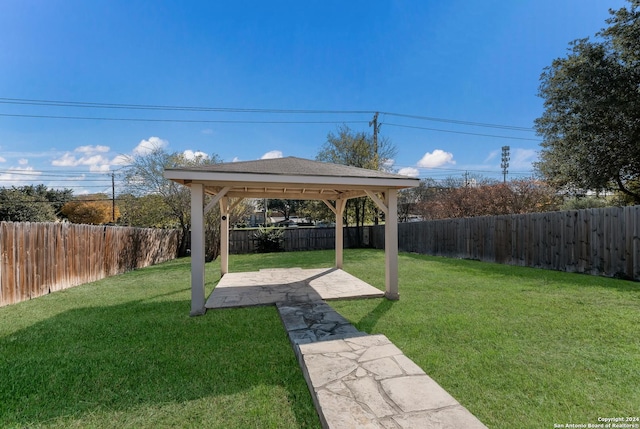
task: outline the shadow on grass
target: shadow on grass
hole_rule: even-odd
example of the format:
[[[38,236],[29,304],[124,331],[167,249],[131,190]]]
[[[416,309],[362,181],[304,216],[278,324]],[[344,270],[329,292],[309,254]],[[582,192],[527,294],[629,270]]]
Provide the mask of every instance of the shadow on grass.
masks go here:
[[[116,305],[72,309],[0,338],[0,426],[38,426],[59,418],[87,415],[100,410],[125,411],[140,406],[180,403],[196,399],[211,398],[213,408],[217,398],[267,386],[276,386],[286,391],[286,400],[300,427],[317,419],[307,388],[274,307],[214,310],[199,318],[188,318],[189,301],[151,301],[145,300]]]
[[[383,298],[377,306],[372,310],[364,316],[355,324],[357,329],[369,333],[373,332],[374,329],[378,322],[394,305],[398,301],[393,301]]]
[[[422,262],[427,262],[447,267],[453,275],[465,274],[470,275],[480,275],[488,277],[498,277],[511,276],[521,279],[537,280],[546,283],[571,283],[577,286],[613,288],[622,291],[640,293],[640,282],[631,281],[608,277],[593,275],[586,273],[574,273],[530,267],[517,266],[472,260],[451,258],[411,253],[401,253],[399,257]]]

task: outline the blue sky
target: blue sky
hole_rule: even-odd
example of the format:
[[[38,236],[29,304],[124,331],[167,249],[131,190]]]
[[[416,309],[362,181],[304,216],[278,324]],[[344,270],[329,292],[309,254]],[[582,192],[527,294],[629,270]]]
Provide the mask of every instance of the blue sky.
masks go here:
[[[609,8],[617,9],[628,4],[622,0],[274,1],[123,1],[1,0],[0,5],[0,186],[35,184],[72,188],[76,193],[111,192],[110,172],[122,168],[122,159],[157,144],[172,152],[217,154],[224,161],[251,160],[281,155],[314,159],[329,133],[344,123],[356,131],[372,131],[368,124],[374,111],[380,111],[381,134],[397,147],[393,168],[405,174],[438,179],[468,173],[501,178],[500,149],[507,144],[511,148],[510,177],[530,177],[540,141],[531,128],[542,112],[542,100],[536,96],[541,71],[555,58],[566,55],[570,40],[591,36],[605,26]],[[266,109],[260,112],[160,110],[71,106],[66,102],[246,109]],[[16,100],[62,101],[64,105],[19,104]],[[469,123],[508,126],[500,128],[475,125]],[[310,109],[321,113],[294,113]]]

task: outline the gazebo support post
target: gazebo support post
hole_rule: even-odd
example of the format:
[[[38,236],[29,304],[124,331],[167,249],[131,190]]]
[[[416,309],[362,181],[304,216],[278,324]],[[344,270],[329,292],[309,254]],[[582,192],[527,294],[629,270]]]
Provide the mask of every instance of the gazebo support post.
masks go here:
[[[205,304],[205,292],[204,288],[205,280],[205,250],[204,227],[204,184],[194,183],[191,186],[191,289],[191,316],[203,315],[206,311]]]
[[[398,277],[398,226],[397,203],[397,189],[388,189],[385,193],[385,203],[387,210],[385,218],[385,297],[390,300],[399,300]]]
[[[221,215],[220,230],[220,241],[221,245],[220,252],[220,261],[221,265],[220,268],[222,276],[228,273],[229,245],[229,202],[228,197],[222,197],[220,200],[220,211]]]
[[[347,200],[343,199],[337,199],[336,201],[335,214],[336,218],[335,227],[335,267],[339,269],[343,269],[343,252],[344,244],[343,215]]]

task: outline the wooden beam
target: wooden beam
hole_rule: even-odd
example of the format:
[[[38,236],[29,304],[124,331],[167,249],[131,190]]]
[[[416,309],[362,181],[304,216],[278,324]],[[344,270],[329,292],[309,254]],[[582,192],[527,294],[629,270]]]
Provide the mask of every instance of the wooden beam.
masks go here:
[[[374,193],[366,189],[366,193],[374,202],[385,214],[386,216],[388,213],[388,208],[386,204]]]
[[[337,191],[340,199],[344,199],[344,200],[366,196],[368,194],[363,190],[353,190],[355,191],[351,191],[341,192]]]
[[[231,188],[230,186],[225,186],[227,187],[222,188],[206,206],[204,209],[204,213],[206,213],[223,197],[224,197]]]
[[[237,198],[231,205],[229,209],[229,213],[233,212],[233,210],[245,199],[243,198]]]
[[[329,202],[329,200],[322,200],[332,212],[336,215],[337,215],[336,207]]]
[[[276,192],[271,190],[266,192],[262,190],[254,190],[250,189],[246,192],[232,189],[225,195],[231,198],[256,198],[261,199],[265,198],[272,199],[285,199],[308,200],[336,199],[341,196],[337,193],[330,193],[325,190],[323,194],[313,192],[307,189],[304,194],[300,192],[294,192],[288,191],[287,195],[280,192]],[[365,195],[363,192],[360,196]]]

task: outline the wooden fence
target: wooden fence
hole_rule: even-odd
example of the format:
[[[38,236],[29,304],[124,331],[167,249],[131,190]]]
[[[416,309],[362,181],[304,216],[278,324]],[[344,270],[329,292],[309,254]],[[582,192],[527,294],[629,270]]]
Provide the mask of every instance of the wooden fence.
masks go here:
[[[176,258],[180,233],[176,230],[85,225],[61,223],[22,223],[0,222],[0,306],[19,302],[92,281]]]
[[[297,227],[299,228],[283,228],[284,233],[283,250],[288,251],[315,250],[334,249],[335,245],[335,228]],[[235,254],[253,253],[257,251],[257,240],[255,236],[257,229],[234,229],[230,231],[229,248],[230,253]],[[345,247],[349,247],[349,243],[345,243]],[[348,240],[347,233],[344,240]]]
[[[399,223],[398,238],[400,251],[507,264],[640,280],[640,206],[579,210],[486,217],[461,218],[404,223]],[[334,249],[335,232],[333,228],[285,228],[285,250]],[[230,250],[234,253],[249,253],[255,251],[251,230],[232,230]],[[363,246],[384,249],[384,225],[364,227]],[[344,228],[345,247],[355,246],[355,228]]]
[[[629,206],[528,214],[437,220],[399,224],[398,234],[399,248],[402,251],[507,264],[640,280],[640,206]],[[371,232],[373,247],[384,248],[384,230],[380,227],[374,227]]]

